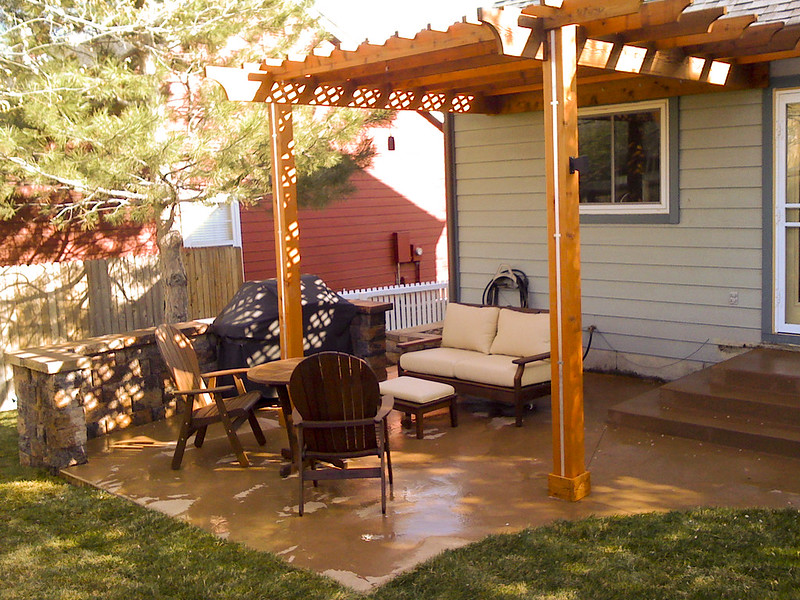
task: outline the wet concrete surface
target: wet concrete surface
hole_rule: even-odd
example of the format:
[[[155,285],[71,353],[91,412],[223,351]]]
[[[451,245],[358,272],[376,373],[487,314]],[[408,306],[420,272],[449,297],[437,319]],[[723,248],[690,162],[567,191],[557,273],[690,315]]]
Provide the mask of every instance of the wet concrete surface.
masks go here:
[[[363,592],[445,549],[458,547],[492,534],[546,524],[555,520],[709,506],[800,507],[800,458],[779,457],[606,425],[607,407],[657,387],[654,382],[618,376],[591,374],[585,375],[586,455],[592,483],[591,495],[574,504],[547,496],[547,477],[552,465],[551,424],[548,397],[539,400],[539,411],[528,413],[522,428],[516,428],[511,413],[475,399],[461,400],[458,428],[450,428],[447,410],[425,416],[425,439],[417,440],[413,429],[402,429],[398,413],[391,416],[390,431],[395,481],[385,517],[380,512],[380,485],[377,479],[326,481],[314,488],[307,482],[305,516],[297,517],[298,477],[280,478],[280,449],[288,444],[274,410],[264,410],[259,418],[268,442],[259,448],[246,424],[239,434],[253,466],[241,469],[220,426],[210,428],[202,450],[189,444],[180,471],[169,469],[177,435],[177,421],[158,422],[90,441],[89,463],[67,469],[63,474],[74,481],[91,484],[255,549],[273,552],[292,564],[326,574]]]

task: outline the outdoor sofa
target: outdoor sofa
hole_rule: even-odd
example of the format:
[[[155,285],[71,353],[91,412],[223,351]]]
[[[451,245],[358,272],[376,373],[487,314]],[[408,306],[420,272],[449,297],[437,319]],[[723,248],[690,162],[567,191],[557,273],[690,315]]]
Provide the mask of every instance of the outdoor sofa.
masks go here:
[[[549,312],[540,310],[510,307],[480,306],[456,303],[448,303],[441,336],[424,338],[399,344],[402,354],[399,361],[398,375],[451,384],[459,395],[470,395],[514,405],[516,425],[522,426],[524,407],[536,398],[550,393],[550,331]],[[416,349],[435,343],[440,346]]]

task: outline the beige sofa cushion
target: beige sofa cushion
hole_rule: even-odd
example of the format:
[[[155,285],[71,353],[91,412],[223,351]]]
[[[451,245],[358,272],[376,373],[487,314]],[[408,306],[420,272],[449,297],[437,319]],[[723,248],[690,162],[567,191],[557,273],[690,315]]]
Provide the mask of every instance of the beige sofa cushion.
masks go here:
[[[517,365],[513,364],[513,357],[496,354],[483,356],[474,354],[470,357],[466,357],[455,365],[455,377],[464,380],[500,386],[513,387]],[[551,373],[550,360],[542,360],[526,365],[521,384],[525,386],[550,380]]]
[[[466,350],[472,350],[488,354],[497,331],[498,316],[500,311],[499,307],[475,307],[450,302],[447,307],[444,320],[441,346]]]
[[[531,356],[550,351],[550,319],[549,313],[527,313],[503,308],[499,313],[496,336],[490,348],[490,353],[518,357]]]
[[[474,357],[484,358],[486,355],[476,353],[471,351],[454,348],[445,348],[439,347],[404,353],[400,358],[400,366],[409,371],[451,378],[455,377],[455,366],[459,361]]]

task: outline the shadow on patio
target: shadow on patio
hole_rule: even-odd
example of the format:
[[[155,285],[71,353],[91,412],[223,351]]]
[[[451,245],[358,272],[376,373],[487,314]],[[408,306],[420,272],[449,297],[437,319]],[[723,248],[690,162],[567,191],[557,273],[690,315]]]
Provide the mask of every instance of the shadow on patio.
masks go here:
[[[298,477],[279,478],[280,450],[287,440],[274,411],[263,411],[260,418],[268,443],[260,448],[248,430],[239,433],[253,467],[240,469],[221,428],[212,428],[201,451],[189,444],[180,472],[169,469],[178,424],[173,420],[132,429],[90,441],[90,463],[64,470],[70,480],[94,485],[256,549],[274,552],[295,565],[319,571],[357,589],[365,591],[445,549],[464,545],[492,534],[545,524],[560,519],[695,507],[699,505],[785,507],[800,507],[800,479],[786,474],[800,472],[800,461],[605,425],[607,407],[654,388],[656,383],[618,376],[586,374],[585,383],[587,465],[592,474],[593,492],[578,504],[547,498],[547,478],[551,465],[549,397],[539,400],[540,411],[527,416],[523,428],[515,428],[513,416],[490,414],[484,402],[461,402],[458,429],[450,429],[447,410],[426,416],[426,439],[416,440],[413,430],[403,430],[396,412],[390,422],[395,481],[386,517],[381,516],[379,483],[375,480],[323,481],[315,490],[308,483],[305,517],[296,516]]]

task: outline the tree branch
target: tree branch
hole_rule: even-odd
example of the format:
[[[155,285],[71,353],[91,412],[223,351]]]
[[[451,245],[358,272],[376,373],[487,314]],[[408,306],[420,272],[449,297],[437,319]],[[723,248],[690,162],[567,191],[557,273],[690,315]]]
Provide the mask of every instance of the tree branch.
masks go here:
[[[131,201],[145,201],[148,199],[147,195],[135,192],[131,192],[124,190],[116,190],[100,187],[92,187],[79,180],[64,178],[44,171],[37,166],[29,163],[21,158],[0,154],[0,159],[6,160],[20,167],[28,173],[41,176],[80,192],[95,195],[99,193],[114,199],[118,202],[120,206],[127,204]]]

